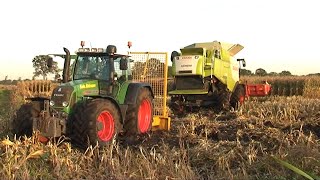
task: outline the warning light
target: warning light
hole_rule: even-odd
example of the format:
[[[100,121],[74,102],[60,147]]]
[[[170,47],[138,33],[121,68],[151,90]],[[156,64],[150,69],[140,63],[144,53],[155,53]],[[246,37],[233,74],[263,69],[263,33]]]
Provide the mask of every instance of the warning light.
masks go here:
[[[80,46],[81,44],[82,49],[85,45],[85,41],[81,41]]]
[[[129,40],[127,46],[128,44],[128,48],[131,48],[132,44],[131,40],[130,42]]]

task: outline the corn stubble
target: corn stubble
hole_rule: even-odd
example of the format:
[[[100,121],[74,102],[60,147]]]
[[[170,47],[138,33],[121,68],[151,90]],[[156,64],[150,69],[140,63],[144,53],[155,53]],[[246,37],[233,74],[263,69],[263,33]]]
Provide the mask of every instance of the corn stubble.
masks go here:
[[[238,112],[218,113],[203,108],[199,112],[187,114],[185,118],[173,119],[171,132],[160,131],[151,133],[128,143],[122,139],[113,142],[109,147],[102,149],[96,146],[83,151],[74,148],[62,138],[56,142],[51,142],[44,144],[37,142],[37,134],[30,138],[25,138],[18,140],[13,137],[2,137],[0,144],[0,175],[5,179],[302,179],[302,177],[278,164],[272,157],[276,157],[291,163],[303,170],[318,175],[320,174],[320,99],[310,95],[306,96],[272,96],[265,98],[250,98]],[[306,87],[303,92],[307,92]]]

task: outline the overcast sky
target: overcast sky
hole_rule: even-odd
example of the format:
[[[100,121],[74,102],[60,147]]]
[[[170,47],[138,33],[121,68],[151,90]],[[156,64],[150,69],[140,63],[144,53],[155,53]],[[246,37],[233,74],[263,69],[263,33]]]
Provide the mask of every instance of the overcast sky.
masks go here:
[[[187,0],[183,1],[165,0],[118,0],[114,1],[102,0],[79,0],[75,1],[59,0],[48,1],[44,0],[12,0],[1,2],[0,11],[1,26],[0,31],[0,79],[4,79],[7,74],[11,80],[19,77],[31,79],[33,70],[32,63],[33,57],[40,54],[63,53],[63,47],[68,47],[72,53],[80,46],[80,41],[85,39],[87,46],[98,47],[106,47],[109,43],[117,46],[120,53],[126,53],[128,40],[133,42],[132,51],[164,51],[169,53],[182,47],[197,42],[207,42],[215,40],[232,43],[238,43],[246,47],[236,56],[247,60],[247,69],[253,71],[258,68],[263,68],[269,72],[280,72],[284,70],[288,70],[297,75],[320,72],[320,56],[318,51],[320,39],[319,19],[320,15],[320,2],[316,0],[293,0],[289,1],[273,0],[262,0],[258,1],[248,0],[199,0],[195,1]]]

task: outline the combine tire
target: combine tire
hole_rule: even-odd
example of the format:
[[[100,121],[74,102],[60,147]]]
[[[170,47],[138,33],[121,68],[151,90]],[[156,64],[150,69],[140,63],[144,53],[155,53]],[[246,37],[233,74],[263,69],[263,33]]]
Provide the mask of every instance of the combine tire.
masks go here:
[[[41,110],[41,106],[40,102],[30,102],[32,103],[23,104],[17,112],[16,115],[13,120],[12,125],[12,130],[14,135],[15,133],[17,137],[24,136],[25,134],[28,138],[29,137],[32,135],[33,129],[33,118],[38,117]]]
[[[126,122],[125,121],[124,127],[127,135],[148,133],[146,132],[150,131],[153,119],[153,109],[152,98],[153,100],[150,90],[147,88],[141,88],[138,93],[138,96],[136,100],[136,104],[128,107]]]
[[[231,97],[230,102],[232,108],[234,108],[234,110],[238,110],[241,107],[244,102],[245,98],[245,90],[243,86],[241,85],[237,85],[237,86]]]
[[[229,111],[230,109],[230,93],[227,89],[223,89],[218,95],[217,102],[218,100],[218,110],[221,111]]]
[[[115,136],[119,133],[121,128],[120,119],[120,113],[118,109],[114,103],[109,100],[103,99],[97,99],[91,100],[77,104],[71,117],[68,121],[67,126],[67,131],[72,143],[77,146],[81,148],[86,148],[90,145],[94,145],[99,144],[99,146],[103,147],[111,143]]]

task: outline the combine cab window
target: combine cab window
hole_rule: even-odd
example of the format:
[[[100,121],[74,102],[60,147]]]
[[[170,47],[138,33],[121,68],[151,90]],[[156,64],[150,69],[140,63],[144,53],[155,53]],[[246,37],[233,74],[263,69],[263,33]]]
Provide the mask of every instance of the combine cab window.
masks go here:
[[[205,51],[205,49],[203,48],[183,48],[185,49],[181,49],[182,56],[183,55],[198,55],[203,56]]]
[[[74,76],[74,80],[81,79],[94,79],[105,80],[109,80],[110,73],[110,69],[108,61],[109,60],[107,56],[79,56],[77,62],[75,69]]]

